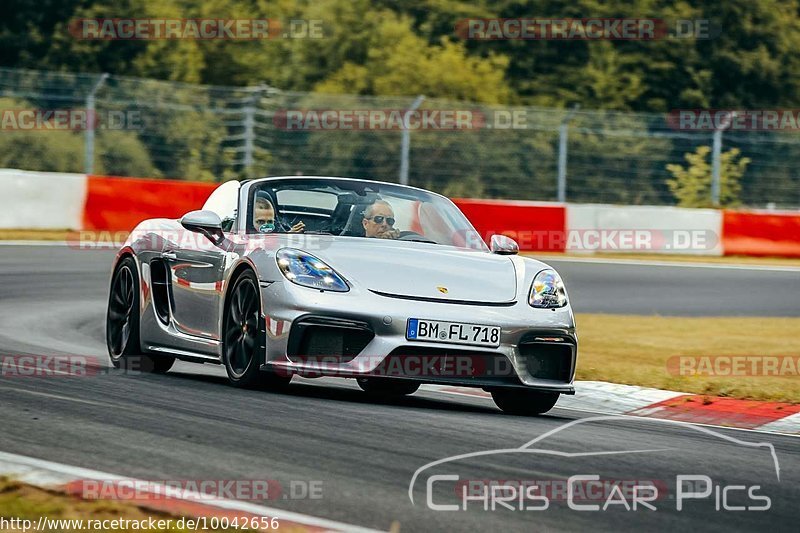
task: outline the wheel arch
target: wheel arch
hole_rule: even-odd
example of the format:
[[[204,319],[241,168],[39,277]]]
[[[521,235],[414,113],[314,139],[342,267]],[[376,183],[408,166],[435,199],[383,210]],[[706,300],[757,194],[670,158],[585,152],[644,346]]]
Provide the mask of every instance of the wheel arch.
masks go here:
[[[257,359],[255,363],[260,366],[264,362],[265,320],[264,316],[265,312],[261,298],[262,296],[257,267],[251,262],[243,258],[238,264],[231,269],[231,273],[228,277],[225,283],[224,295],[221,299],[221,306],[219,316],[219,331],[220,335],[219,352],[221,360],[224,365],[224,345],[225,323],[230,296],[237,280],[247,271],[251,271],[255,279],[255,286],[260,309],[259,313],[258,324],[259,331],[258,340],[258,345],[262,352],[256,355]]]
[[[141,338],[141,332],[142,328],[141,319],[141,311],[143,299],[142,289],[143,285],[142,274],[138,259],[133,250],[129,247],[125,247],[117,253],[113,263],[108,284],[109,290],[106,305],[106,313],[111,305],[112,292],[114,288],[114,283],[115,277],[120,267],[121,263],[130,258],[133,264],[134,275],[139,303],[139,308],[135,310],[139,314],[137,321],[137,330],[138,344],[137,351],[142,351]],[[106,327],[105,336],[108,343],[108,316],[107,314],[105,319]]]
[[[256,279],[256,289],[258,292],[259,302],[261,297],[260,285],[258,282],[259,279],[255,265],[249,261],[245,260],[241,260],[236,266],[232,268],[231,273],[226,280],[224,294],[220,304],[219,321],[218,325],[221,339],[224,331],[225,316],[232,288],[236,281],[244,272],[248,270],[252,271]],[[260,305],[262,316],[264,312],[263,306]]]
[[[137,268],[137,272],[139,272],[139,266],[137,258],[135,252],[130,246],[126,246],[121,248],[116,255],[112,265],[111,274],[112,278],[121,262],[128,257],[132,258],[136,264]],[[141,276],[140,272],[138,275]]]
[[[133,250],[129,247],[125,247],[119,251],[114,260],[109,279],[109,290],[110,290],[114,277],[122,262],[129,258],[132,260],[134,266],[140,301],[140,308],[144,298],[143,289],[143,282],[144,284],[142,269],[138,258]]]

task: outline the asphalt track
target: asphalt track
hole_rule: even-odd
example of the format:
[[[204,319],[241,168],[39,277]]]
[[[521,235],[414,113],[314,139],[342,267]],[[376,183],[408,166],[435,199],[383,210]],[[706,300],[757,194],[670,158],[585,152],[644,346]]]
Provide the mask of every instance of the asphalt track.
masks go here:
[[[426,391],[396,402],[371,402],[347,380],[302,380],[285,393],[242,391],[228,387],[220,367],[179,364],[167,375],[157,376],[101,371],[85,377],[0,377],[0,450],[150,480],[275,479],[287,490],[293,482],[321,481],[321,499],[275,499],[266,505],[383,530],[397,520],[402,531],[510,530],[519,531],[597,529],[624,530],[698,528],[705,530],[796,530],[796,504],[800,482],[800,440],[791,437],[730,430],[705,431],[634,418],[590,421],[592,414],[557,408],[545,417],[527,418],[502,415],[489,401]],[[0,246],[0,355],[71,354],[95,357],[105,366],[103,326],[111,252],[78,251],[65,248]],[[798,272],[591,264],[551,261],[564,275],[577,312],[798,316]],[[426,506],[426,483],[431,473],[461,476],[459,480],[562,480],[574,474],[597,474],[602,479],[660,486],[655,512],[640,506],[635,512],[618,505],[596,512],[571,510],[561,496],[553,493],[547,510],[484,510],[481,501],[468,502],[468,511],[433,511]],[[742,485],[770,498],[769,511],[715,511],[716,490],[706,499],[689,501],[677,512],[675,484],[677,475],[708,475],[716,486]],[[431,462],[459,454],[517,447],[552,430],[563,429],[533,446],[550,452],[494,454],[460,459],[422,472],[413,488],[414,505],[407,491],[416,470]],[[439,504],[461,504],[454,482],[436,482],[432,501]],[[733,490],[728,505],[763,505]],[[746,443],[773,443],[775,459],[766,448]]]

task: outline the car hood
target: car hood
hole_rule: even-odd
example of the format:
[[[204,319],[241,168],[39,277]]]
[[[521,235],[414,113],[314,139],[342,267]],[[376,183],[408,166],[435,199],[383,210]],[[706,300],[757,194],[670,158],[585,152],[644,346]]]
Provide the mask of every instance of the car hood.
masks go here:
[[[374,292],[405,297],[488,303],[503,303],[513,301],[517,294],[515,266],[510,258],[485,252],[424,243],[404,242],[357,238],[334,238],[319,250],[309,252],[323,260],[348,280]]]

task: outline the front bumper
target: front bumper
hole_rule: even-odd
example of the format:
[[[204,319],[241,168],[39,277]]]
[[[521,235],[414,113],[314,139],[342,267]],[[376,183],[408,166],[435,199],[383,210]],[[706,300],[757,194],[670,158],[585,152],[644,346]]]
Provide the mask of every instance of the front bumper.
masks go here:
[[[382,295],[356,288],[346,293],[325,292],[280,282],[261,282],[262,307],[265,311],[264,370],[308,376],[328,376],[351,377],[382,376],[431,383],[443,383],[487,388],[518,387],[569,394],[574,394],[573,382],[577,358],[577,342],[572,311],[569,306],[558,309],[534,309],[525,301],[499,306],[484,306],[412,300]],[[501,326],[500,347],[494,348],[455,344],[412,341],[406,340],[406,325],[409,318]],[[307,341],[312,331],[329,331],[330,335]],[[346,331],[344,344],[335,340],[337,331]]]

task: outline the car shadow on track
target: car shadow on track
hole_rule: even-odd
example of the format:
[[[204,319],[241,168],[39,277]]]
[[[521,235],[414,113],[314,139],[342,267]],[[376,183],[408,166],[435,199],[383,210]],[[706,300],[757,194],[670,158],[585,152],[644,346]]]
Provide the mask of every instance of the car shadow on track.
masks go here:
[[[370,395],[358,389],[339,385],[328,382],[317,385],[305,380],[301,382],[293,382],[285,389],[268,391],[235,389],[229,386],[224,376],[176,371],[172,371],[164,376],[142,376],[148,378],[180,380],[186,383],[192,382],[224,387],[232,394],[259,395],[277,395],[285,397],[296,397],[348,403],[367,404],[406,408],[470,413],[492,414],[499,416],[514,416],[505,415],[492,405],[483,406],[466,402],[468,398],[437,399],[418,395],[426,392],[422,391],[410,396],[396,397],[386,397]],[[553,414],[544,416],[550,419],[561,419],[562,417]]]

